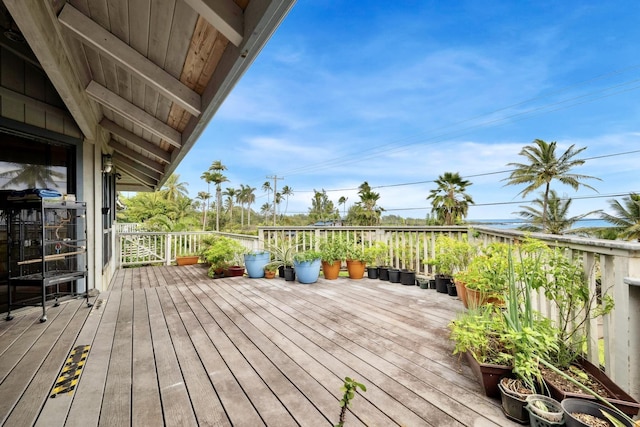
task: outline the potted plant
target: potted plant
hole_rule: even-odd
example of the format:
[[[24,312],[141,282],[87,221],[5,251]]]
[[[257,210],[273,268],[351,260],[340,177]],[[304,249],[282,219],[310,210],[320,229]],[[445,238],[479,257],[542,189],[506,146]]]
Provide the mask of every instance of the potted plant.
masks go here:
[[[200,256],[196,254],[183,254],[185,255],[180,255],[176,256],[176,264],[179,266],[192,265],[197,264],[200,258]]]
[[[279,262],[270,262],[264,266],[264,277],[267,279],[273,279],[275,276],[277,271],[280,264]]]
[[[293,267],[293,256],[298,249],[299,245],[295,244],[289,239],[283,239],[274,244],[267,246],[272,255],[273,261],[279,262],[279,276],[284,278],[288,281],[291,281],[295,280],[295,273]]]
[[[366,265],[366,260],[363,247],[358,242],[354,242],[347,248],[347,269],[349,274],[349,278],[353,280],[358,280],[363,278]]]
[[[450,338],[455,342],[453,354],[464,355],[474,374],[482,386],[487,396],[492,397],[500,397],[498,385],[500,378],[512,372],[511,361],[507,354],[502,339],[502,335],[506,328],[505,320],[499,309],[491,305],[487,305],[468,309],[469,310],[459,314],[449,325],[451,332]]]
[[[526,400],[527,404],[525,407],[529,414],[530,424],[536,427],[550,427],[559,426],[564,424],[564,412],[560,403],[553,398],[543,395],[537,394],[533,394],[528,396]]]
[[[338,278],[342,263],[342,261],[346,260],[347,255],[348,245],[344,237],[333,235],[322,240],[319,245],[320,250],[323,274],[324,278],[330,280],[334,280]]]
[[[211,236],[203,239],[203,244],[204,248],[201,255],[204,260],[210,264],[208,275],[213,278],[222,277],[225,269],[232,265],[234,260],[244,251],[244,247],[236,240],[223,236]]]
[[[479,253],[470,261],[465,270],[455,273],[459,280],[464,282],[465,286],[467,305],[470,307],[491,303],[501,306],[504,302],[503,294],[507,289],[508,271],[507,273],[508,266],[507,261],[509,250],[509,245],[505,243],[496,242],[481,248]]]
[[[458,239],[453,238],[445,235],[441,235],[436,239],[435,248],[435,255],[433,259],[427,261],[428,264],[434,266],[437,274],[435,275],[436,283],[436,291],[443,293],[449,293],[449,287],[454,286],[453,277],[455,273],[465,270],[475,255],[476,250],[475,246],[470,244],[466,235]]]
[[[296,273],[297,279],[300,283],[307,284],[315,283],[318,280],[321,263],[321,254],[319,251],[310,250],[302,252],[296,253],[293,258],[294,265],[294,269]]]
[[[244,261],[247,271],[249,278],[260,278],[264,277],[264,266],[270,262],[270,252],[265,250],[254,250],[248,252],[244,254]]]
[[[364,254],[367,265],[367,270],[368,278],[375,279],[380,278],[380,268],[386,266],[389,261],[389,249],[387,243],[380,241],[374,241],[372,244],[364,249]],[[388,280],[388,273],[387,278]]]

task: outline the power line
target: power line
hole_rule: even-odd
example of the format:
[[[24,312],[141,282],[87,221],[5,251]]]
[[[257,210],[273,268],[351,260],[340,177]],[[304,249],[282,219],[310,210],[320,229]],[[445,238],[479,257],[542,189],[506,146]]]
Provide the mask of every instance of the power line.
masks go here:
[[[435,178],[430,180],[416,181],[404,183],[388,184],[375,186],[371,186],[371,189],[376,189],[396,187],[417,185],[436,182]],[[640,153],[639,149],[630,151],[608,154],[580,159],[586,161],[604,158],[634,154]],[[462,176],[463,179],[481,177],[509,173],[516,169],[507,169],[509,170],[495,171]],[[330,189],[325,189],[326,192],[351,191],[358,190],[358,186],[354,188]],[[311,193],[316,190],[296,190],[297,193]]]

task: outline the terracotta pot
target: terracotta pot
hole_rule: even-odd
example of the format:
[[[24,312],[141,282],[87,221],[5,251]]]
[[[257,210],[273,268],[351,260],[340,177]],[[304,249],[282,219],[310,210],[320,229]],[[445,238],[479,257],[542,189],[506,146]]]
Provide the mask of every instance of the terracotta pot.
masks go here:
[[[176,257],[176,261],[177,265],[181,266],[188,265],[193,265],[198,263],[199,257],[200,256],[195,255],[193,256],[178,256]]]
[[[349,274],[349,278],[353,280],[358,280],[363,278],[366,267],[366,263],[361,261],[353,260],[347,260],[347,269]]]
[[[277,271],[271,271],[265,270],[265,276],[263,276],[267,279],[271,279],[275,278],[276,272]]]
[[[324,278],[328,280],[335,280],[338,278],[341,267],[341,261],[337,260],[332,263],[324,261],[322,261],[322,269]]]
[[[468,306],[467,299],[467,290],[466,285],[465,283],[461,281],[456,279],[457,280],[454,280],[458,296],[462,302],[465,308],[469,307]]]

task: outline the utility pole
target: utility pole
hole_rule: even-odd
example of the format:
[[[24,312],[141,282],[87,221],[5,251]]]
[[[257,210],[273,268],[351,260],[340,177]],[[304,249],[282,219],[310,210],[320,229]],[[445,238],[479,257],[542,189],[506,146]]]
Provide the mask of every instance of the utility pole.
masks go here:
[[[277,175],[272,175],[274,176],[268,176],[265,178],[269,179],[273,179],[274,183],[274,190],[273,188],[274,195],[273,202],[274,200],[273,213],[273,225],[276,226],[276,201],[277,185],[277,181],[282,179],[283,181],[284,177],[277,177]]]

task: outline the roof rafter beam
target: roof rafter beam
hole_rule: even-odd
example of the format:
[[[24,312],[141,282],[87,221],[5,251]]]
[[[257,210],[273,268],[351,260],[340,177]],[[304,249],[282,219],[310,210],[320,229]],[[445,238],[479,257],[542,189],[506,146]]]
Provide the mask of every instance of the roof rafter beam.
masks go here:
[[[87,94],[98,103],[118,113],[128,120],[132,121],[144,129],[164,140],[175,147],[181,148],[181,134],[175,129],[154,117],[145,111],[126,100],[95,81],[91,81],[86,89]]]
[[[138,147],[142,150],[155,157],[162,162],[167,164],[171,162],[171,154],[165,151],[158,146],[125,129],[108,119],[104,118],[100,123],[100,126],[113,135],[117,136]]]
[[[84,135],[89,140],[95,140],[97,136],[96,129],[98,119],[95,115],[88,98],[77,76],[74,63],[63,40],[61,29],[49,2],[44,2],[40,0],[2,0],[27,41],[29,45]]]
[[[158,173],[163,174],[164,172],[164,168],[161,163],[157,162],[154,160],[144,156],[128,147],[114,140],[109,141],[109,146],[119,153],[131,159],[136,162],[141,164]]]
[[[184,0],[187,4],[199,14],[230,41],[234,46],[240,46],[244,37],[244,14],[242,9],[232,0]]]
[[[201,96],[182,83],[98,24],[72,6],[67,3],[58,17],[59,22],[84,43],[96,49],[102,54],[115,61],[161,94],[193,115],[198,117],[201,113]]]
[[[117,168],[121,168],[127,171],[127,173],[145,185],[156,186],[160,179],[161,175],[146,168],[138,164],[132,160],[114,151],[112,158]]]

